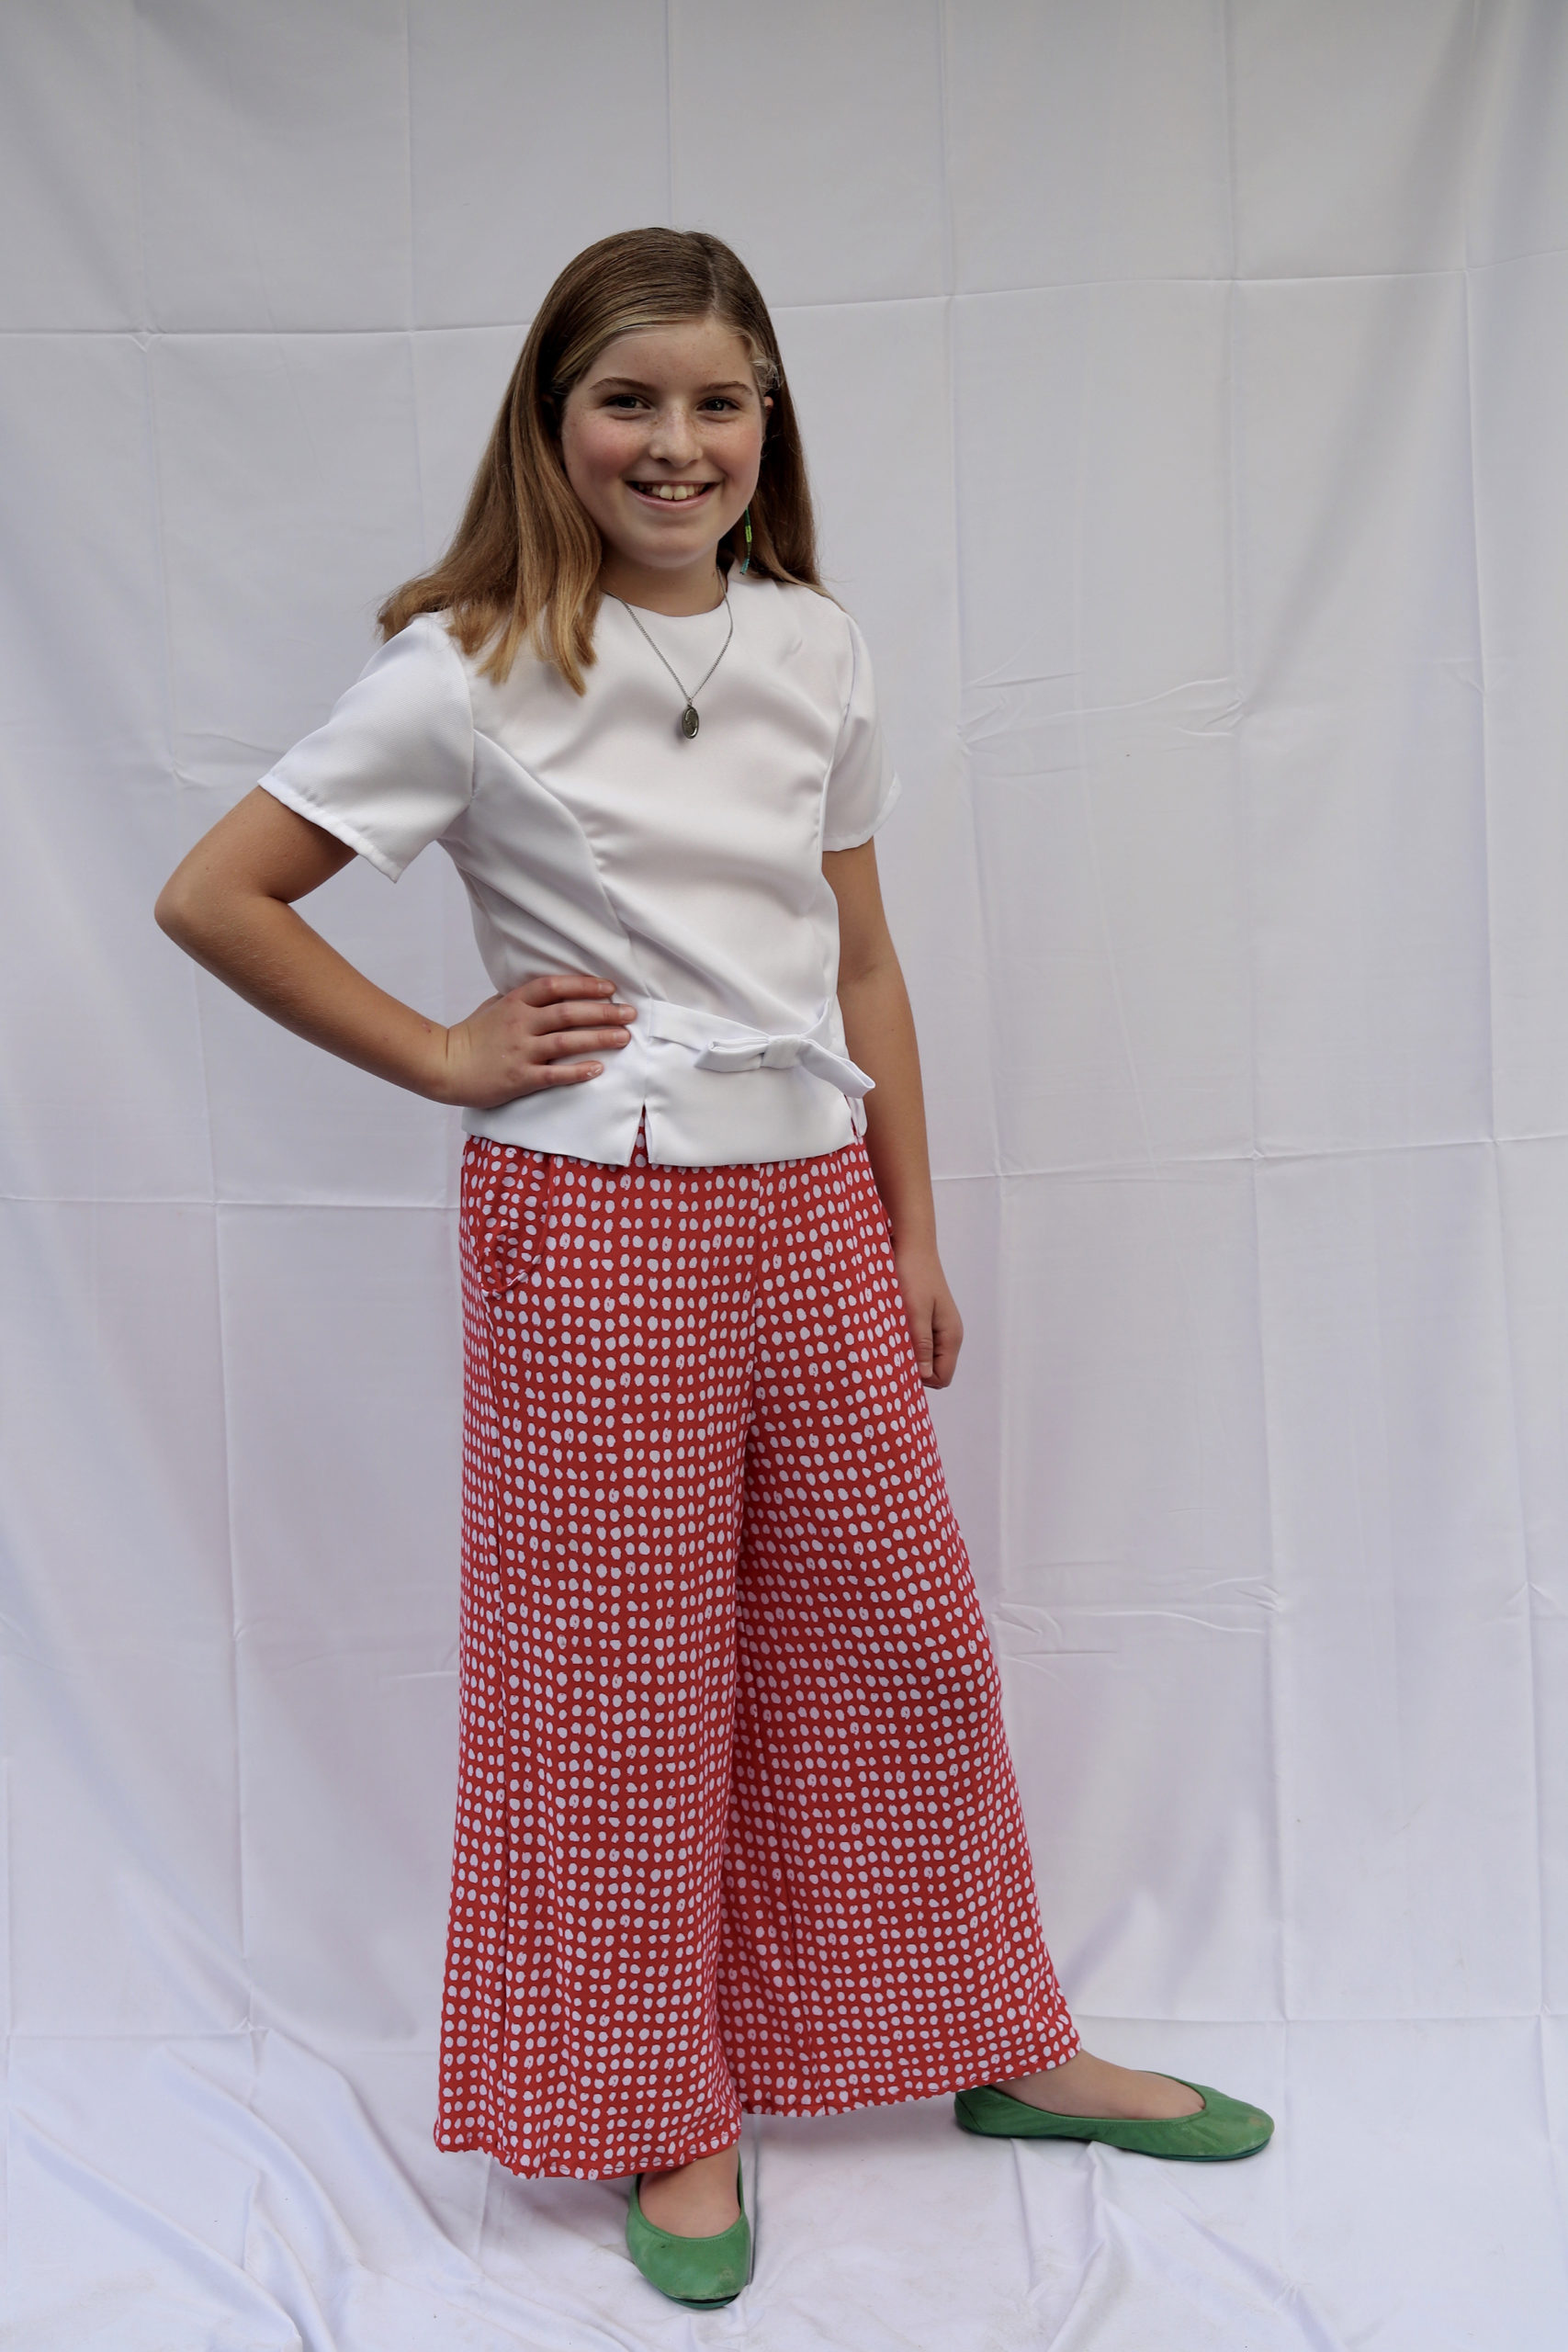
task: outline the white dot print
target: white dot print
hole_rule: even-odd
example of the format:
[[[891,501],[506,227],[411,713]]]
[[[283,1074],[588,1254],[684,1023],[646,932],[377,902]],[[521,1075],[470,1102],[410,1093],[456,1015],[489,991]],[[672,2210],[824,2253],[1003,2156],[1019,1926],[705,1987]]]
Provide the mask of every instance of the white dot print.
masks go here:
[[[466,1358],[459,1775],[442,2027],[438,2146],[486,2150],[520,2176],[614,2177],[681,2163],[734,2142],[742,2111],[810,2115],[922,2097],[1061,2064],[1078,2045],[1042,1938],[1022,1818],[1002,1727],[997,1668],[943,1478],[869,1159],[860,1139],[824,1157],[745,1167],[651,1168],[641,1135],[631,1165],[609,1168],[470,1136],[464,1152],[460,1227]]]

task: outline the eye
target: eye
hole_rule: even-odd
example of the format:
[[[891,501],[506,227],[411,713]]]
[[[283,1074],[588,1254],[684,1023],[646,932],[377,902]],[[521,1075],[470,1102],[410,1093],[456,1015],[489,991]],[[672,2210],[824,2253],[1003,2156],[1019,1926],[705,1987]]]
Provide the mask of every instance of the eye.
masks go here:
[[[716,395],[711,397],[703,404],[705,406],[733,411],[739,411],[740,403],[728,396]]]

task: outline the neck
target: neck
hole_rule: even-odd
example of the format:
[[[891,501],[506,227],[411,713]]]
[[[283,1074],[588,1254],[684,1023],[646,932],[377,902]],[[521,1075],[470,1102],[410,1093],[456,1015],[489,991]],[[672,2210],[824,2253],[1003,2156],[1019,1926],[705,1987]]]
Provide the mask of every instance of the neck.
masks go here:
[[[725,600],[726,583],[712,549],[689,566],[674,571],[643,566],[606,547],[599,577],[602,592],[646,609],[675,616],[694,615],[716,609]]]

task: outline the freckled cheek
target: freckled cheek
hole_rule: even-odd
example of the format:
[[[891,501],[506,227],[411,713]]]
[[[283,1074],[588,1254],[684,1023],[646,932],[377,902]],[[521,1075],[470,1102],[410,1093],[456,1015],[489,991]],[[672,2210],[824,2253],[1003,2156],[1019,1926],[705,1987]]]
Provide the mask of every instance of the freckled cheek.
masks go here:
[[[613,485],[634,463],[640,452],[640,441],[630,435],[590,424],[580,427],[568,450],[568,470],[596,485]]]

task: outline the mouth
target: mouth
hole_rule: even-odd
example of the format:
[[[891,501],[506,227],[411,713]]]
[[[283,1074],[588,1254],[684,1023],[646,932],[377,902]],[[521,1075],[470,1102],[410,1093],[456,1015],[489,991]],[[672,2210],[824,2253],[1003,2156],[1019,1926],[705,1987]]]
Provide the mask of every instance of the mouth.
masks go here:
[[[713,481],[631,481],[626,485],[639,502],[654,506],[689,508],[705,502],[720,485]]]

